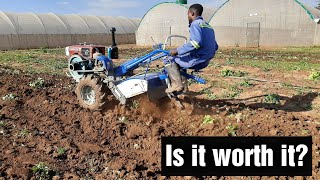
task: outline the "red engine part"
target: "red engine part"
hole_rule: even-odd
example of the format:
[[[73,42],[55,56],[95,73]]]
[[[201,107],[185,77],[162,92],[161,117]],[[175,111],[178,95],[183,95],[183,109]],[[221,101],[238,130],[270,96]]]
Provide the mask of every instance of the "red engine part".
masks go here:
[[[91,45],[82,44],[78,45],[75,45],[66,47],[66,54],[69,58],[70,57],[74,55],[80,55],[86,58],[93,58],[93,54],[98,52],[104,55],[106,54],[106,50],[105,46],[99,45]]]

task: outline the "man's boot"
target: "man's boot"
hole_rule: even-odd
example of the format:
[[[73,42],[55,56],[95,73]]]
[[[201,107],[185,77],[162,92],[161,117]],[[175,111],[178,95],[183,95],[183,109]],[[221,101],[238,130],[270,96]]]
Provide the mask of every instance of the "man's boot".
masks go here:
[[[166,89],[166,93],[170,93],[182,91],[183,90],[183,86],[182,84],[180,72],[178,67],[176,63],[172,63],[165,66],[165,67],[171,82],[171,87],[170,87]]]

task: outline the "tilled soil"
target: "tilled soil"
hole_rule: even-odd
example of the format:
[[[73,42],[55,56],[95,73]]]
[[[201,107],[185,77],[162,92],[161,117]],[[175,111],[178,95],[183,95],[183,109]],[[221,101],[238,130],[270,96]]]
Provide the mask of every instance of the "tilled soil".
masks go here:
[[[264,107],[255,104],[251,105],[239,102],[199,99],[192,96],[183,100],[186,110],[181,111],[173,106],[167,98],[158,103],[151,103],[142,98],[138,99],[138,103],[130,103],[126,106],[118,105],[118,102],[110,97],[108,104],[102,112],[92,112],[79,107],[74,91],[74,84],[69,78],[62,76],[54,76],[42,74],[37,76],[20,73],[14,73],[10,70],[0,70],[0,98],[10,93],[18,96],[11,100],[0,99],[0,119],[2,123],[0,127],[0,178],[11,179],[32,179],[41,177],[48,177],[58,179],[137,179],[141,178],[148,179],[167,178],[161,177],[160,142],[162,136],[227,136],[231,135],[246,136],[313,136],[313,176],[306,179],[320,179],[320,118],[284,110],[280,108]],[[43,161],[49,167],[48,176],[32,171],[33,166]],[[44,79],[44,87],[36,88],[30,87],[29,83],[39,77]],[[213,124],[203,124],[204,115],[211,115],[214,119]],[[199,177],[207,179],[233,179],[236,177]],[[238,127],[233,132],[227,131],[227,126]],[[256,177],[256,179],[276,179],[273,177]],[[171,177],[170,179],[183,179],[183,177]],[[236,179],[247,179],[247,177],[240,177]],[[63,148],[64,152],[58,152]],[[279,179],[286,179],[284,176]]]

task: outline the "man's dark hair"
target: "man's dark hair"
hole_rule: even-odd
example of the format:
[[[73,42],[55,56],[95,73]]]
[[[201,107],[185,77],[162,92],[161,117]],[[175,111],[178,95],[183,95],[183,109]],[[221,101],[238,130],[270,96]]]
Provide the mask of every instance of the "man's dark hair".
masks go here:
[[[194,4],[190,6],[189,9],[191,11],[195,13],[200,16],[202,16],[203,10],[203,6],[200,4]]]

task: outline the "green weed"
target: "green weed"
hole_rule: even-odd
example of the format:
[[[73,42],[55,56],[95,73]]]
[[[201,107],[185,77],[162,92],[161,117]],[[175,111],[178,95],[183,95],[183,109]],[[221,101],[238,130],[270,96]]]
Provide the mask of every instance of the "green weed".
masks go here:
[[[9,101],[14,100],[18,97],[14,94],[8,94],[2,97],[3,102],[4,101]]]
[[[3,121],[0,121],[0,127],[6,127],[7,125],[7,123]]]
[[[27,129],[25,128],[23,129],[18,133],[17,137],[21,138],[25,138],[26,137],[30,134],[32,133]]]
[[[236,114],[232,114],[227,117],[232,118],[233,118],[237,120],[237,122],[239,122],[247,119],[248,116],[246,115],[241,114],[243,113],[238,113]]]
[[[243,80],[241,83],[240,81],[240,86],[245,87],[250,87],[254,85],[247,79]]]
[[[269,94],[265,96],[264,101],[265,103],[276,104],[280,104],[280,96],[277,94]]]
[[[29,86],[35,88],[39,89],[44,87],[45,83],[45,82],[42,78],[38,78],[38,79],[29,83]]]
[[[41,53],[48,53],[49,52],[48,47],[44,47],[46,46],[42,47],[39,49],[43,52]]]
[[[264,67],[261,69],[265,72],[268,72],[272,70],[272,69],[268,67]]]
[[[240,94],[243,93],[243,89],[238,88],[237,85],[232,85],[234,86],[229,87],[229,92],[226,91],[222,97],[225,98],[232,98],[230,99],[234,98],[239,97]]]
[[[231,58],[227,58],[227,60],[225,62],[226,65],[234,65],[235,63]]]
[[[66,151],[66,149],[62,147],[58,147],[57,152],[58,156],[62,156],[65,155]]]
[[[292,84],[288,83],[281,83],[281,85],[283,88],[294,89],[294,86]]]
[[[42,162],[39,162],[39,163],[33,166],[31,170],[32,170],[33,174],[38,178],[36,179],[42,180],[46,179],[50,179],[50,171],[51,171],[46,163]]]
[[[228,135],[231,136],[237,136],[237,134],[238,126],[236,125],[232,125],[230,122],[229,124],[226,128],[227,132],[228,130]]]
[[[220,74],[224,77],[232,77],[230,76],[237,77],[243,77],[247,75],[248,74],[247,72],[239,71],[234,71],[229,69],[226,69],[222,70]]]
[[[215,69],[222,67],[221,66],[219,63],[215,62],[211,62],[208,67],[213,67]]]
[[[318,71],[314,71],[310,74],[309,79],[314,81],[319,80],[320,80],[320,72]]]
[[[205,115],[202,121],[202,125],[211,124],[212,124],[217,121],[209,115]]]
[[[138,109],[140,105],[139,102],[140,101],[135,100],[132,102],[131,109]]]
[[[207,94],[207,98],[210,100],[214,100],[218,98],[218,96],[213,93],[209,93],[211,94]]]
[[[310,87],[298,87],[294,88],[297,93],[297,95],[301,95],[300,96],[304,95],[308,92],[310,91]]]
[[[235,74],[235,71],[229,70],[230,69],[225,69],[221,71],[221,74],[223,77],[232,76]]]
[[[212,88],[210,87],[208,88],[207,88],[204,89],[200,91],[200,94],[205,94],[209,100],[213,100],[217,98],[217,97],[209,88]]]
[[[310,134],[310,131],[306,129],[305,129],[303,130],[302,131],[302,135],[306,135]]]
[[[128,119],[126,116],[122,116],[118,118],[118,120],[120,123],[124,123],[124,124],[128,123],[129,120]]]

